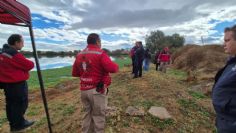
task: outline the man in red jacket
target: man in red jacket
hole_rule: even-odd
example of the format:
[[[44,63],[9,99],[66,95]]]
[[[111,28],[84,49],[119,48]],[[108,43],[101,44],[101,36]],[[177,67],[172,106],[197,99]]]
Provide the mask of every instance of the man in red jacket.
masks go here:
[[[7,118],[9,122],[11,132],[12,131],[18,131],[33,125],[34,122],[25,120],[24,115],[27,109],[28,105],[28,86],[26,80],[29,79],[29,71],[34,67],[34,63],[31,61],[25,58],[22,54],[18,52],[24,45],[24,41],[21,35],[17,34],[12,34],[8,39],[8,44],[4,44],[2,50],[0,54],[0,81],[4,90],[5,94],[6,102],[6,110]]]
[[[101,48],[101,41],[99,35],[95,33],[90,33],[87,38],[87,47],[77,55],[76,59],[73,65],[72,76],[76,77],[80,77],[80,81],[81,98],[83,105],[85,109],[85,114],[83,119],[82,128],[82,132],[85,133],[91,132],[96,133],[104,133],[105,125],[105,111],[107,103],[107,99],[106,95],[107,89],[111,82],[111,77],[110,79],[109,73],[114,73],[118,71],[118,65],[111,61],[109,57]]]
[[[166,72],[167,66],[170,62],[170,57],[171,59],[170,55],[168,46],[167,48],[166,46],[161,53],[160,53],[158,58],[160,61],[160,71],[164,72],[165,74]]]

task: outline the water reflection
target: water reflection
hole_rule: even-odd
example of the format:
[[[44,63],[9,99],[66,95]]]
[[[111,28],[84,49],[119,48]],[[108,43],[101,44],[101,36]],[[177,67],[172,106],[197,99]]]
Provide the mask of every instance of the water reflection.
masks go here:
[[[65,57],[59,56],[55,56],[57,57],[43,57],[39,58],[39,62],[41,70],[51,69],[60,68],[68,66],[72,66],[73,62],[74,64],[75,57],[73,56],[63,56]],[[33,57],[29,57],[31,58],[27,58],[29,59],[35,63],[35,59]],[[114,62],[115,58],[114,57],[110,57],[112,61],[113,60]],[[36,64],[33,70],[34,72],[36,69]]]

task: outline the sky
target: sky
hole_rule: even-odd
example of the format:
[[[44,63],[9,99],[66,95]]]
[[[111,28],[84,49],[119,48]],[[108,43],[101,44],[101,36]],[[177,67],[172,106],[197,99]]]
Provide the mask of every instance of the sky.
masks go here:
[[[236,22],[236,1],[232,0],[148,0],[17,0],[27,6],[28,6],[31,11],[36,46],[37,50],[48,51],[71,51],[84,49],[87,45],[86,40],[88,33],[97,33],[101,36],[102,42],[102,47],[110,50],[121,49],[127,49],[133,46],[135,41],[143,41],[145,46],[145,37],[150,34],[151,31],[162,30],[166,35],[170,35],[177,33],[185,37],[185,44],[196,44],[203,45],[201,38],[203,38],[205,44],[223,44],[223,32],[225,27],[233,26]],[[31,43],[28,28],[0,24],[0,46],[7,42],[7,38],[14,33],[18,33],[22,34],[25,40],[25,47],[22,49],[32,51]]]

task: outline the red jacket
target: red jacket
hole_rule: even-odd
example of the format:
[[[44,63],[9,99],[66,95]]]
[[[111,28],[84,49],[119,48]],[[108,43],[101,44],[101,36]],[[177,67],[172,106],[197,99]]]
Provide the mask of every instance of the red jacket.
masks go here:
[[[5,53],[0,54],[0,82],[7,83],[14,83],[27,80],[28,78],[29,80],[29,71],[34,67],[34,63],[31,61],[25,58],[22,54],[17,52],[16,54],[12,56],[12,55]]]
[[[106,86],[109,86],[111,82],[111,77],[110,79],[109,73],[114,73],[118,71],[118,66],[116,63],[112,62],[110,58],[104,51],[100,49],[97,45],[89,44],[86,49],[85,49],[77,55],[76,59],[73,65],[72,74],[72,76],[76,77],[80,77],[80,90],[87,90],[95,88],[96,88],[97,83],[102,81]]]
[[[168,53],[161,53],[159,56],[160,63],[161,62],[169,62],[170,60],[170,54]]]

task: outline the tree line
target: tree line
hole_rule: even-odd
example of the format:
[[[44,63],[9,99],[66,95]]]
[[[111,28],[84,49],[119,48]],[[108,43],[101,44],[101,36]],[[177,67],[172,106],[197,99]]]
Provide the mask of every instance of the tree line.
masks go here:
[[[185,38],[182,36],[176,33],[172,35],[168,35],[166,36],[162,31],[158,30],[156,31],[152,31],[149,36],[148,34],[145,38],[146,46],[147,49],[148,47],[151,53],[155,53],[158,49],[158,51],[163,49],[163,48],[167,46],[168,47],[171,49],[175,49],[184,45],[185,41]]]

